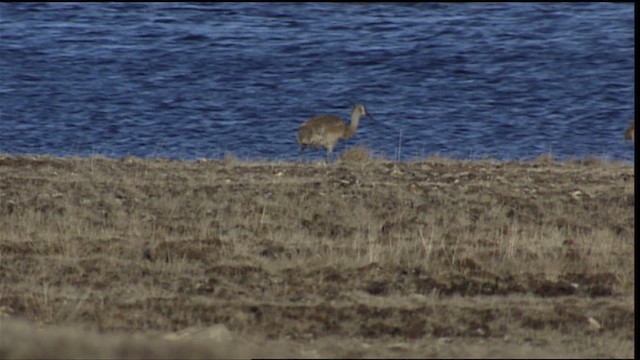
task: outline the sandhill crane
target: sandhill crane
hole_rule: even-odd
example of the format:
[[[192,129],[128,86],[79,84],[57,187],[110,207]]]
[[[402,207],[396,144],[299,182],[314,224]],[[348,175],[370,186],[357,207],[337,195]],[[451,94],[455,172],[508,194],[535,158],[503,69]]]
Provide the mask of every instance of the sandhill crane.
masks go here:
[[[357,104],[352,107],[350,125],[346,125],[339,116],[331,115],[319,115],[308,119],[300,126],[297,136],[297,142],[300,146],[301,159],[304,163],[304,151],[306,147],[315,148],[327,148],[326,162],[328,163],[334,147],[338,140],[351,138],[356,132],[359,124],[360,117],[364,115],[373,118],[367,111],[363,104]]]
[[[626,140],[630,140],[635,143],[634,126],[635,128],[635,120],[632,120],[632,121],[628,128],[625,130],[624,135],[624,139]]]

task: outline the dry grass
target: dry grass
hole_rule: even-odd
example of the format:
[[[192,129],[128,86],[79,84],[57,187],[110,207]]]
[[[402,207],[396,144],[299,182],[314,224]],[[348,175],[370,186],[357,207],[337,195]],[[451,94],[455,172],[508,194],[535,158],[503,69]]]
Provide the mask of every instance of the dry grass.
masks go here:
[[[154,358],[161,353],[143,349],[170,346],[157,338],[186,328],[224,325],[236,340],[256,345],[259,350],[280,343],[290,356],[511,357],[542,356],[632,356],[634,333],[634,170],[630,164],[583,161],[556,162],[541,158],[531,162],[459,161],[437,157],[409,163],[394,163],[372,158],[367,148],[345,150],[339,162],[322,167],[293,163],[248,162],[226,156],[224,161],[185,162],[165,160],[27,157],[0,156],[0,312],[11,318],[22,317],[33,323],[83,328],[96,332],[85,344],[59,356],[90,353],[104,333],[134,333],[152,337],[135,348]],[[10,329],[12,336],[25,336],[24,325],[3,319],[2,357],[18,358],[63,351],[52,346],[32,353],[3,336]],[[218,358],[240,353],[214,352],[209,346],[188,351],[179,346],[171,353]],[[111,338],[99,353],[111,356],[131,348]]]
[[[358,146],[347,149],[340,154],[338,159],[340,163],[347,164],[367,164],[371,162],[373,158],[371,152],[366,146],[362,145],[358,145]]]
[[[534,160],[535,163],[544,164],[550,164],[554,162],[555,161],[552,153],[550,152],[546,153],[545,153],[539,156],[535,159]]]

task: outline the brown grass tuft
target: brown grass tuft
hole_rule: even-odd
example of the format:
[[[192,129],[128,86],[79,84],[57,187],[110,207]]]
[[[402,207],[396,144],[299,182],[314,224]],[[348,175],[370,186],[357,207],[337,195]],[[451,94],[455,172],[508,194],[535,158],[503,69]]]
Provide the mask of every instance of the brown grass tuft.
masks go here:
[[[551,152],[547,152],[538,156],[537,158],[533,160],[534,163],[539,164],[551,164],[555,161],[552,153]]]
[[[339,162],[347,164],[358,164],[367,163],[372,160],[372,155],[370,150],[366,146],[362,145],[358,145],[358,146],[347,149],[342,152],[339,156]]]
[[[225,164],[232,164],[236,163],[240,161],[238,157],[237,157],[232,153],[228,151],[227,150],[224,154],[223,161]]]

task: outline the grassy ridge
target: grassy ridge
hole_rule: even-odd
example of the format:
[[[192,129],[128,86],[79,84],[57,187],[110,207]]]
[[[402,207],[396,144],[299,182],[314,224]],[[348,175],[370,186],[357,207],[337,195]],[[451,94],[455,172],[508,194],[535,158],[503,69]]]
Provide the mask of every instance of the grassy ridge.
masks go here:
[[[436,157],[403,164],[371,158],[364,150],[346,151],[334,165],[239,161],[230,157],[222,161],[185,162],[165,160],[27,157],[0,156],[0,313],[42,324],[82,327],[99,333],[122,332],[161,337],[193,326],[204,329],[223,324],[235,341],[250,339],[250,344],[285,344],[286,354],[333,356],[467,356],[475,350],[501,347],[505,353],[475,352],[479,356],[533,356],[547,354],[574,356],[631,356],[634,332],[634,171],[632,165],[594,160],[555,162],[546,157],[530,162],[456,161]],[[10,357],[30,356],[5,340],[2,351]],[[204,356],[225,357],[205,347]],[[448,346],[459,342],[471,346]]]

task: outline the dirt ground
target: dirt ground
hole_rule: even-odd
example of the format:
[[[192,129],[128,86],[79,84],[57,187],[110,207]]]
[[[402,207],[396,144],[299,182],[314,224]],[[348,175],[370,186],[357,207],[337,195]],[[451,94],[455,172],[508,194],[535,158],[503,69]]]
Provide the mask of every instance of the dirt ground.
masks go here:
[[[461,161],[435,157],[403,164],[372,158],[367,154],[352,150],[332,164],[226,160],[175,161],[166,159],[18,157],[0,154],[0,358],[105,357],[132,358],[343,357],[634,357],[634,237],[635,177],[633,165],[589,159],[558,162],[544,156],[531,162]]]

